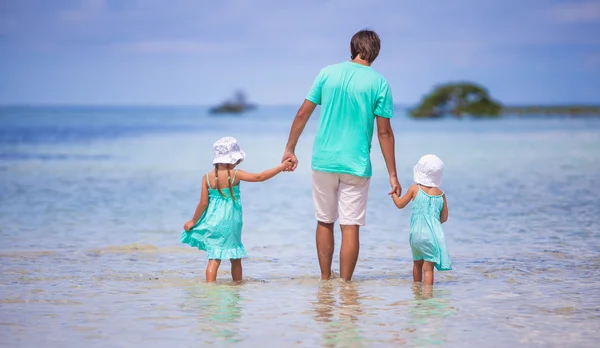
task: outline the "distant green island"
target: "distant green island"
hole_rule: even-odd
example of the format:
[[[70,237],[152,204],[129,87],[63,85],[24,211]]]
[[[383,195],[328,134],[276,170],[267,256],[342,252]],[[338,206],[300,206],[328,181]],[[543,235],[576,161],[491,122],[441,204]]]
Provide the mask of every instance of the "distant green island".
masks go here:
[[[432,92],[423,97],[418,106],[409,110],[409,115],[414,118],[440,118],[450,115],[459,118],[466,115],[476,117],[498,117],[504,115],[518,115],[522,116],[533,115],[591,116],[600,116],[600,105],[537,105],[505,106],[499,101],[492,98],[486,88],[476,83],[470,82],[454,82],[435,86]]]
[[[502,114],[519,115],[551,115],[574,116],[600,116],[600,106],[588,105],[540,105],[534,106],[504,106],[502,110]]]

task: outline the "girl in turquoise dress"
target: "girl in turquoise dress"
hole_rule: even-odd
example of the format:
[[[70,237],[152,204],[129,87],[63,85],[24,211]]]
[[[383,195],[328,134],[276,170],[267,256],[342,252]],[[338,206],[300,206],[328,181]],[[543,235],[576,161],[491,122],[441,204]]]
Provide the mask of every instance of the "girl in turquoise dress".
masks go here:
[[[439,271],[446,271],[452,269],[451,261],[448,253],[442,225],[448,218],[448,208],[445,193],[439,188],[441,184],[444,164],[436,155],[424,155],[414,167],[414,179],[415,183],[411,186],[403,197],[392,194],[393,201],[398,208],[402,209],[411,201],[413,201],[409,239],[413,257],[413,278],[415,282],[422,282],[427,285],[432,285],[434,281],[434,267]]]
[[[203,177],[200,201],[191,220],[184,224],[184,231],[181,235],[180,241],[193,247],[206,251],[209,262],[206,269],[206,282],[215,282],[218,269],[222,259],[229,259],[231,263],[231,274],[234,281],[242,281],[242,266],[241,259],[247,255],[241,240],[242,226],[242,206],[240,198],[240,181],[255,182],[261,182],[269,179],[292,166],[291,160],[286,160],[276,167],[257,174],[248,173],[234,168],[245,159],[245,154],[240,148],[235,138],[229,137],[223,137],[213,145],[214,156],[213,160],[214,170]]]

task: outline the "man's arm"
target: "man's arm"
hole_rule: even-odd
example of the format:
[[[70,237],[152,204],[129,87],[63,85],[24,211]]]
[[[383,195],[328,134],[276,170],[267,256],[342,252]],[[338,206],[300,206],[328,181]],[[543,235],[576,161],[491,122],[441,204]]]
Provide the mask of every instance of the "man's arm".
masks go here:
[[[378,137],[381,149],[389,175],[391,190],[390,194],[394,193],[399,196],[402,194],[402,188],[397,178],[395,155],[395,140],[394,135],[389,118],[376,116],[377,122]]]
[[[291,127],[289,136],[284,155],[283,154],[282,161],[288,160],[286,159],[291,158],[293,164],[290,169],[291,171],[295,170],[298,164],[298,160],[295,154],[295,149],[299,139],[310,117],[315,109],[317,105],[309,100],[304,100],[296,115]]]

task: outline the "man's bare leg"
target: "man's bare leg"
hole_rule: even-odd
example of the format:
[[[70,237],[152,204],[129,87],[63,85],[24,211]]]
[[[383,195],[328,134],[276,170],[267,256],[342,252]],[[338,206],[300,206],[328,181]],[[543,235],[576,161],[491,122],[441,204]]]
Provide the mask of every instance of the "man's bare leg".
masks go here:
[[[345,281],[350,281],[353,275],[358,258],[360,245],[359,236],[359,225],[341,225],[342,235],[342,241],[340,255],[340,278]]]
[[[316,233],[316,243],[318,255],[319,262],[321,271],[321,280],[329,280],[331,276],[331,270],[332,260],[334,248],[334,230],[333,232],[334,223],[330,223],[318,222]]]

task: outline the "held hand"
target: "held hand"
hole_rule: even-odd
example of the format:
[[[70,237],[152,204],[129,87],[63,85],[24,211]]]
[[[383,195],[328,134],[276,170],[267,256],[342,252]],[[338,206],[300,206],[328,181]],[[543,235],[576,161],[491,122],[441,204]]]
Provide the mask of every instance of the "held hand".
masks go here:
[[[286,162],[286,161],[290,160],[292,165],[286,168],[284,171],[293,171],[297,168],[298,162],[298,160],[296,156],[293,151],[286,150],[282,158],[282,162]]]
[[[397,176],[393,175],[394,176],[390,176],[389,183],[390,181],[391,191],[388,193],[393,196],[394,195],[398,195],[396,196],[400,197],[402,193],[402,188],[398,180]]]
[[[286,158],[279,166],[279,168],[283,171],[290,171],[290,169],[293,165],[291,158]]]
[[[189,231],[194,227],[195,223],[195,222],[191,220],[187,222],[184,225],[184,229],[185,231]]]

